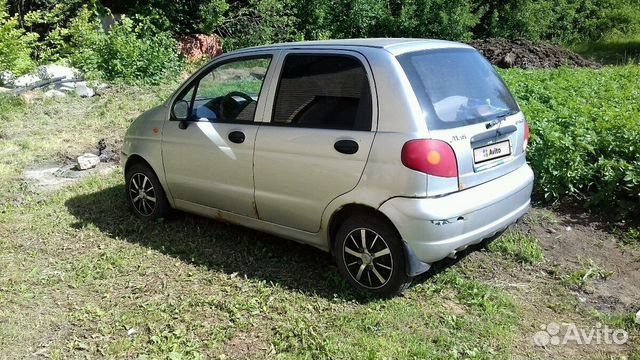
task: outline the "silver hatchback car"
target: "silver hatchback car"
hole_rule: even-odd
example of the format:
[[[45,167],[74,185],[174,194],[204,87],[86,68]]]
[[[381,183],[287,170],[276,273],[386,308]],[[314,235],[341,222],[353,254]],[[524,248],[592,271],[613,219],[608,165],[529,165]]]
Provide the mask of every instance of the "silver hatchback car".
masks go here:
[[[341,275],[353,286],[379,295],[397,294],[406,288],[413,277],[429,269],[429,265],[498,233],[528,212],[534,176],[525,159],[529,133],[527,122],[510,92],[492,66],[472,47],[455,42],[415,39],[354,39],[280,44],[239,50],[216,58],[190,77],[165,103],[144,113],[129,126],[122,149],[128,202],[134,213],[142,219],[156,219],[173,208],[249,227],[333,252]]]

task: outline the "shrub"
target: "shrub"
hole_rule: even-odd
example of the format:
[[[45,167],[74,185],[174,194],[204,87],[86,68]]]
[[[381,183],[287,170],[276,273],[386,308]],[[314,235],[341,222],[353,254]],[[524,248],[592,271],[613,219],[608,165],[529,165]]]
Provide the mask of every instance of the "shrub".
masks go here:
[[[472,30],[477,24],[479,20],[478,13],[474,11],[473,1],[469,0],[412,0],[406,2],[400,19],[404,26],[403,33],[414,37],[426,37],[439,38],[451,40],[470,40],[473,35]]]
[[[13,72],[17,75],[22,75],[32,70],[35,66],[35,62],[32,60],[31,55],[34,43],[37,38],[36,34],[27,33],[23,30],[19,28],[17,18],[8,16],[6,0],[0,0],[0,71],[5,70],[9,70]]]
[[[226,15],[229,9],[229,5],[226,0],[210,0],[201,4],[199,9],[202,19],[199,30],[205,34],[213,34],[218,28],[224,24]]]
[[[640,14],[637,10],[637,1],[631,0],[547,0],[543,1],[529,0],[509,0],[505,1],[491,0],[476,1],[483,14],[480,22],[474,30],[476,37],[490,37],[523,38],[531,40],[547,40],[555,42],[572,43],[579,41],[597,41],[604,37],[623,34],[634,35],[640,33]]]
[[[143,18],[139,18],[137,23],[131,18],[123,17],[122,21],[113,25],[108,33],[104,32],[92,18],[91,14],[85,7],[72,23],[69,30],[70,38],[70,47],[66,49],[73,64],[77,66],[86,73],[88,77],[126,83],[140,83],[157,84],[176,74],[181,70],[183,62],[179,57],[177,51],[177,42],[166,32],[158,31]]]
[[[385,15],[386,2],[382,0],[335,0],[330,2],[325,10],[326,18],[325,23],[325,27],[332,38],[353,38],[366,37],[372,34],[375,29]]]
[[[88,7],[97,12],[98,9],[97,0],[60,0],[58,1],[43,1],[40,6],[22,15],[24,26],[39,34],[39,39],[34,46],[33,56],[39,62],[53,62],[61,59],[62,51],[66,45],[68,26],[78,11],[84,7]]]
[[[568,195],[583,199],[590,206],[622,216],[640,215],[640,96],[636,82],[640,75],[640,66],[629,66],[616,68],[612,67],[599,70],[579,69],[565,69],[528,71],[516,69],[501,71],[528,119],[531,127],[531,139],[528,158],[536,175],[536,191],[547,200],[554,201]]]
[[[294,16],[293,1],[289,0],[282,1],[274,0],[250,0],[246,6],[239,3],[232,4],[225,21],[220,30],[224,42],[223,47],[225,51],[251,46],[282,42],[303,40],[303,36],[297,30],[299,20]]]

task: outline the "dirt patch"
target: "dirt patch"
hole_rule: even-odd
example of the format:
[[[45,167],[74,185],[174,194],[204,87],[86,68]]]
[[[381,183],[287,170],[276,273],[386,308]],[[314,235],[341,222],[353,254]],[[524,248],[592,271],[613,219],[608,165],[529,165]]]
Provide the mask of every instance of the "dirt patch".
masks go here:
[[[33,184],[37,192],[47,192],[56,190],[66,185],[75,183],[89,176],[96,175],[106,175],[112,172],[117,166],[113,164],[100,162],[94,169],[78,171],[75,164],[69,164],[63,165],[50,163],[46,164],[29,167],[24,172],[24,178]]]
[[[101,162],[114,163],[119,163],[120,159],[120,153],[122,146],[122,140],[118,138],[119,139],[112,139],[102,138],[98,143],[96,147],[97,154],[100,158]]]
[[[47,192],[56,190],[66,185],[75,183],[89,176],[96,175],[106,176],[113,171],[118,166],[120,159],[120,150],[122,146],[122,140],[116,139],[108,139],[104,138],[99,141],[95,148],[85,152],[99,155],[100,161],[94,168],[79,171],[77,163],[77,155],[71,154],[67,155],[62,163],[53,163],[37,164],[26,168],[23,175],[26,180],[33,184],[36,192]]]
[[[237,335],[227,342],[224,345],[222,352],[225,357],[229,357],[235,359],[247,359],[264,358],[265,354],[269,354],[273,352],[272,346],[268,340],[268,336],[255,327],[246,333],[242,333]]]
[[[602,321],[593,315],[592,310],[611,315],[626,315],[638,312],[640,307],[640,251],[637,247],[625,245],[614,235],[609,224],[576,208],[563,208],[556,209],[533,208],[523,221],[509,229],[507,233],[515,231],[531,235],[538,239],[544,252],[544,262],[537,264],[516,264],[496,253],[490,253],[481,245],[462,255],[457,267],[469,270],[473,276],[504,290],[512,296],[525,316],[518,327],[513,350],[514,354],[524,354],[515,358],[606,358],[618,354],[627,354],[638,350],[633,338],[624,345],[608,344],[583,345],[571,342],[561,346],[548,345],[540,348],[534,341],[534,336],[545,329],[548,324],[559,324],[563,335],[569,325],[588,331]],[[587,261],[612,275],[593,279],[580,287],[565,283],[567,278],[584,267]]]
[[[545,252],[546,262],[551,270],[559,277],[565,277],[584,268],[585,262],[612,274],[606,278],[597,278],[584,286],[572,288],[577,298],[586,308],[593,308],[606,313],[625,313],[638,311],[640,307],[640,275],[640,257],[632,247],[623,246],[620,241],[612,234],[602,230],[608,227],[596,218],[584,213],[561,212],[556,214],[557,219],[553,224],[525,222],[522,227],[523,231],[529,232],[539,239]]]
[[[512,41],[504,39],[485,39],[472,41],[468,43],[477,49],[493,64],[502,68],[511,68],[515,67],[524,69],[555,68],[563,66],[597,68],[602,67],[599,63],[585,59],[579,55],[569,50],[556,45],[548,44],[537,44],[524,40],[518,40]]]

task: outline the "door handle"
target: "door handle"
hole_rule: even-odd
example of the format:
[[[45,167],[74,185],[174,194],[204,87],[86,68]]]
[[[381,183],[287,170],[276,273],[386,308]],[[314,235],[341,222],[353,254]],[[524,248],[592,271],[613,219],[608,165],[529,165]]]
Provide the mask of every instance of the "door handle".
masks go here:
[[[335,150],[341,153],[346,154],[354,154],[358,151],[359,147],[357,142],[353,140],[338,140],[334,145]]]
[[[233,131],[229,133],[228,138],[231,142],[239,144],[244,142],[245,140],[245,135],[243,132],[239,131]]]

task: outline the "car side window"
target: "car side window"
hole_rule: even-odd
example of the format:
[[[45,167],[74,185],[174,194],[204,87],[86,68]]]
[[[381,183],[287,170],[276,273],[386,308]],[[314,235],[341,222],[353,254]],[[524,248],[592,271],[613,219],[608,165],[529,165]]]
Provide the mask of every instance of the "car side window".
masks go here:
[[[278,86],[272,118],[272,123],[278,125],[331,129],[354,130],[371,130],[372,117],[372,106],[371,93],[366,71],[360,61],[353,57],[344,55],[304,54],[291,54],[286,57]]]
[[[272,57],[261,57],[259,58],[244,59],[227,62],[214,68],[196,80],[192,86],[180,99],[189,103],[189,120],[207,120],[215,122],[253,122],[259,95]]]

